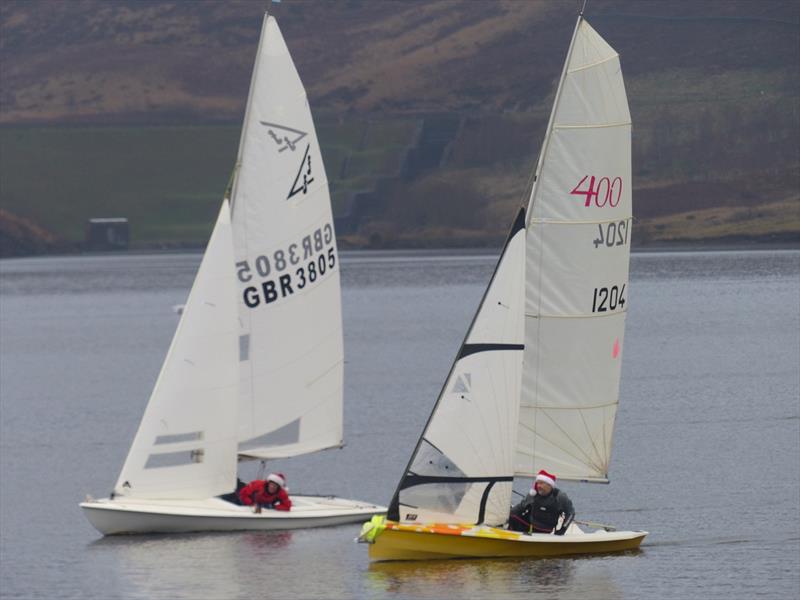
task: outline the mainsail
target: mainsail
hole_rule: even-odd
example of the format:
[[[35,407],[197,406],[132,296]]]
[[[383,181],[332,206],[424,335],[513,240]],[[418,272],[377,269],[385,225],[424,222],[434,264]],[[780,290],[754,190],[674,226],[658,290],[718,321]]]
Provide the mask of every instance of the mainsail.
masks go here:
[[[580,17],[574,32],[536,172],[528,208],[518,215],[484,298],[389,507],[388,518],[393,521],[501,524],[508,516],[513,476],[533,476],[541,467],[558,474],[559,479],[606,481],[618,394],[627,292],[631,213],[630,118],[617,53]]]
[[[206,498],[229,491],[236,483],[236,422],[235,403],[238,375],[236,355],[238,329],[235,289],[229,204],[225,201],[222,207],[168,352],[129,453],[115,487],[115,494],[147,498]]]
[[[514,440],[517,423],[523,330],[524,284],[524,210],[520,210],[488,288],[389,508],[388,519],[412,521],[467,522],[501,524],[507,518],[513,478]]]
[[[264,459],[292,456],[342,445],[343,353],[339,264],[327,179],[306,93],[274,17],[265,16],[251,83],[232,192],[232,208],[239,315],[241,324],[239,343],[240,386],[238,420],[238,451],[241,456]]]
[[[558,474],[559,479],[607,481],[614,422],[618,401],[625,314],[627,310],[631,215],[631,121],[617,53],[583,19],[579,18],[564,68],[539,162],[528,208],[524,366],[515,469],[517,475],[531,476],[542,468]]]

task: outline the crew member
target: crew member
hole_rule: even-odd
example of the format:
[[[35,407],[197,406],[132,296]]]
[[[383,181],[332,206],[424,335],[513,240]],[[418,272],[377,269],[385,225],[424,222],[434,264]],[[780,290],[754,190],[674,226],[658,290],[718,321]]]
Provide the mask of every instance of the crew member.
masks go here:
[[[576,515],[572,503],[566,493],[556,488],[556,476],[541,469],[537,475],[529,493],[522,501],[511,509],[508,526],[510,530],[521,531],[527,533],[552,533],[555,529],[555,535],[563,535]],[[563,516],[561,528],[556,529],[559,519]]]
[[[255,512],[260,513],[263,508],[285,511],[289,511],[292,504],[287,492],[285,476],[281,473],[272,473],[264,480],[255,480],[250,483],[239,491],[239,496],[242,504],[255,507]]]

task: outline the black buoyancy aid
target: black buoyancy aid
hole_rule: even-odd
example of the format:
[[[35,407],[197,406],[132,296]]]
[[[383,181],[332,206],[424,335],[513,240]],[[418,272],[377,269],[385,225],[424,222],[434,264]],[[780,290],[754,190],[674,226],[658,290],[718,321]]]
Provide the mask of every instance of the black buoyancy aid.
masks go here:
[[[546,496],[542,496],[538,495],[534,496],[533,501],[530,506],[529,521],[535,530],[551,532],[556,526],[560,515],[558,498],[557,498],[559,490],[555,489]]]

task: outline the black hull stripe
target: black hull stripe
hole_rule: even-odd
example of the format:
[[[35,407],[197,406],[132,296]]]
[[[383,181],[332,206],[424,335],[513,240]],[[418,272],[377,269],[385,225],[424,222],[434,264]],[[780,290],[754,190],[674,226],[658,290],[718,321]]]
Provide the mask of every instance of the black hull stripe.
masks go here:
[[[458,357],[460,359],[475,353],[490,351],[517,350],[524,350],[524,344],[501,344],[497,343],[491,344],[487,343],[485,344],[464,344],[462,347]]]

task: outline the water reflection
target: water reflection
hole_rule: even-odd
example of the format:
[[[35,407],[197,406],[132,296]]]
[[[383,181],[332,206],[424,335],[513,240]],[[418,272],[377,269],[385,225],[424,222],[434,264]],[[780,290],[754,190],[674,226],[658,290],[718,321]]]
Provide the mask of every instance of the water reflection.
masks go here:
[[[375,596],[384,595],[403,597],[425,596],[449,590],[453,596],[474,597],[496,597],[528,595],[545,595],[551,598],[570,597],[613,598],[623,595],[599,558],[591,559],[526,559],[513,558],[507,559],[456,560],[371,563],[366,574],[365,588]],[[580,586],[575,585],[576,576],[580,576]]]
[[[284,561],[292,546],[293,531],[276,532],[204,533],[106,537],[88,544],[89,552],[109,563],[108,576],[116,580],[127,596],[147,598],[167,597],[178,598],[230,598],[254,595],[267,597],[264,578],[259,575],[259,568],[268,564],[271,570]]]

